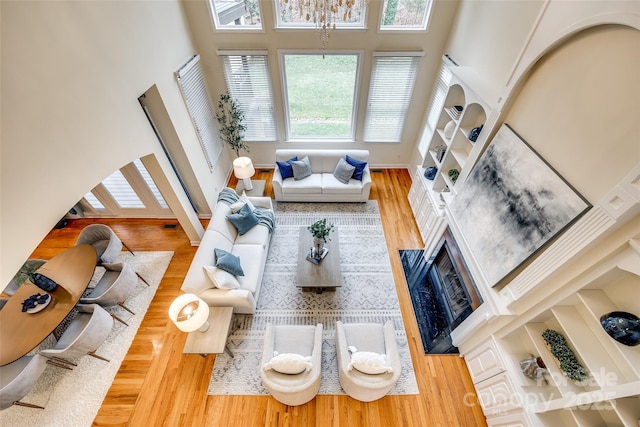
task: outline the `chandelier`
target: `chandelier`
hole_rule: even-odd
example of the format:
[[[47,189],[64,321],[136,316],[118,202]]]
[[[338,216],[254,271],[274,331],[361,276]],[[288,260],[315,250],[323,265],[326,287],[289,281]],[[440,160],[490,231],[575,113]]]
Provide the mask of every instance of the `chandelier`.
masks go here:
[[[329,38],[329,31],[336,28],[336,23],[340,20],[345,23],[352,22],[352,16],[356,17],[363,14],[366,6],[370,0],[279,0],[282,13],[289,11],[293,15],[297,15],[299,19],[308,22],[313,22],[321,35],[322,48],[325,49]]]

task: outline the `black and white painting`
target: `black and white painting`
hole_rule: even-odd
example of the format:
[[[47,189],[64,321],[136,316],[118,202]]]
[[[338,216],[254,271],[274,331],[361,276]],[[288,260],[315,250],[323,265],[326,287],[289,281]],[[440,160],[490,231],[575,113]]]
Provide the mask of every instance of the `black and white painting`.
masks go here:
[[[570,225],[592,206],[559,175],[505,123],[499,130],[451,204],[450,210],[482,273],[489,286],[495,286],[502,279],[556,235]]]

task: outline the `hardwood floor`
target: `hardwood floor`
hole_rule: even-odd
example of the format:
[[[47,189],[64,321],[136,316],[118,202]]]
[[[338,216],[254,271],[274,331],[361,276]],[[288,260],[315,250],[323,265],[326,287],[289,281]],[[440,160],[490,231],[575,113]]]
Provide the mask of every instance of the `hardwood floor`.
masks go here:
[[[342,395],[318,396],[306,405],[291,407],[281,404],[269,396],[207,396],[207,389],[214,362],[215,356],[183,355],[182,351],[186,338],[167,318],[169,304],[181,293],[180,287],[195,251],[181,228],[165,228],[165,224],[177,224],[175,220],[102,219],[98,221],[85,219],[71,221],[67,227],[52,231],[31,256],[37,258],[49,258],[74,244],[79,231],[90,222],[107,223],[132,250],[173,250],[174,256],[141,325],[94,422],[95,426],[312,426],[386,427],[403,426],[486,426],[485,420],[474,394],[474,390],[463,359],[455,355],[436,356],[423,354],[420,338],[397,249],[417,249],[423,246],[407,200],[407,195],[411,182],[410,174],[404,169],[373,170],[373,184],[370,198],[378,200],[395,281],[419,388],[420,395],[387,396],[375,402],[363,403]],[[254,178],[267,180],[265,194],[272,196],[271,173],[258,170]],[[234,178],[228,185],[235,187]]]

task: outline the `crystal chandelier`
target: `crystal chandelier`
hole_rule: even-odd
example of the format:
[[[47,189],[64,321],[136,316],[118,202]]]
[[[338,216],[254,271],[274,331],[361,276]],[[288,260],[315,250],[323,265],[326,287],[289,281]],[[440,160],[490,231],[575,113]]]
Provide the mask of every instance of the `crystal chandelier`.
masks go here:
[[[352,16],[363,14],[366,6],[370,0],[279,0],[281,9],[284,12],[288,10],[292,15],[298,15],[300,19],[309,22],[313,22],[321,35],[322,48],[325,49],[329,38],[329,31],[336,28],[336,24],[340,19],[343,22],[352,22]]]

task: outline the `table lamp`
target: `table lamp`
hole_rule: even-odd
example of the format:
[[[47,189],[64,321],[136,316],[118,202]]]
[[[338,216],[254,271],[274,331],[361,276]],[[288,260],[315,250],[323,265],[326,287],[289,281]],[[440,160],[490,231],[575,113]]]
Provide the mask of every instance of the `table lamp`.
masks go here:
[[[251,159],[247,157],[239,157],[233,161],[234,174],[236,178],[243,180],[244,189],[247,191],[253,190],[253,186],[250,178],[255,174],[255,170],[253,165]]]
[[[209,307],[207,303],[194,294],[183,294],[174,300],[170,306],[169,311],[169,316],[178,329],[184,332],[192,332],[197,330],[204,333],[209,327],[208,316],[209,318]]]

